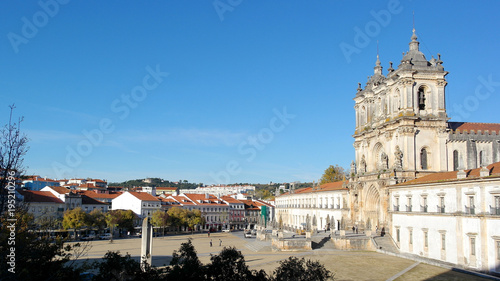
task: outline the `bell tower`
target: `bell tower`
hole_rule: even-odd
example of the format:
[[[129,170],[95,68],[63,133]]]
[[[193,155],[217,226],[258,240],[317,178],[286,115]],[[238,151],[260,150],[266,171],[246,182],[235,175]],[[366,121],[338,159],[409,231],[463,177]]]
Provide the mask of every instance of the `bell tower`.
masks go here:
[[[428,61],[420,50],[417,35],[413,29],[408,51],[404,53],[399,65],[394,69],[391,61],[385,76],[377,53],[373,76],[369,76],[364,89],[360,82],[354,99],[355,105],[356,125],[354,135],[355,160],[351,168],[350,189],[356,199],[351,202],[351,221],[364,224],[369,218],[371,223],[377,222],[381,225],[387,224],[389,201],[385,192],[388,185],[406,181],[428,174],[447,170],[446,156],[447,124],[448,119],[445,107],[445,87],[447,83],[445,77],[448,73],[444,69],[439,53],[437,61],[434,57]]]

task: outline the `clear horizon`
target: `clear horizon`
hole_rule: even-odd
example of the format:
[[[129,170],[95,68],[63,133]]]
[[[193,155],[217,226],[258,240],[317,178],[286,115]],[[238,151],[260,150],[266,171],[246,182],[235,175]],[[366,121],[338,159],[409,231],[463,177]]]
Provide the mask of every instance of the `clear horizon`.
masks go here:
[[[386,75],[390,60],[396,69],[412,36],[413,20],[421,50],[428,60],[440,54],[447,76],[446,100],[448,114],[452,121],[500,123],[494,116],[500,102],[499,39],[494,28],[500,3],[496,1],[468,2],[452,5],[445,1],[329,1],[325,3],[245,1],[210,1],[195,5],[178,2],[116,2],[44,0],[0,3],[3,21],[0,27],[1,40],[0,96],[4,102],[0,109],[1,124],[8,123],[9,105],[15,104],[14,117],[24,116],[22,129],[30,139],[30,149],[24,160],[27,173],[52,178],[98,178],[113,182],[156,177],[171,181],[184,180],[194,183],[215,184],[317,181],[328,166],[337,164],[347,170],[353,158],[354,98],[359,81],[364,86],[368,75],[373,75],[377,52]]]

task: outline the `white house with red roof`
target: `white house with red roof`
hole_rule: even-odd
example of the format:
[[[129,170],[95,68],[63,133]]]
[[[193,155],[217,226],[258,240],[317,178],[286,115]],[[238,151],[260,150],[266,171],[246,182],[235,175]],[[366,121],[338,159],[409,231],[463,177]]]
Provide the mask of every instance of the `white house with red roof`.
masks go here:
[[[47,191],[37,191],[26,190],[18,192],[22,195],[24,203],[28,204],[28,212],[32,214],[35,219],[44,217],[42,218],[54,219],[62,217],[65,209],[65,203],[51,192]]]
[[[70,210],[74,209],[78,207],[82,207],[82,196],[74,191],[61,186],[46,186],[48,187],[44,187],[41,191],[46,191],[50,192],[55,196],[60,199],[65,203],[65,210],[71,209]]]
[[[112,205],[111,203],[112,210],[116,210],[120,209],[127,210],[131,210],[141,218],[144,218],[150,216],[156,211],[161,209],[161,201],[157,198],[148,193],[142,192],[136,192],[126,191],[112,200]]]
[[[392,223],[389,229],[400,252],[450,263],[457,264],[462,267],[500,274],[500,161],[482,168],[438,173],[425,176],[389,187],[390,205],[390,211]]]
[[[224,228],[228,228],[230,224],[230,209],[228,204],[227,204],[221,199],[209,194],[182,194],[179,196],[171,196],[176,199],[180,201],[185,201],[184,204],[188,201],[192,202],[193,205],[185,205],[189,209],[195,209],[200,210],[205,219],[206,224],[202,227],[206,230],[212,229],[219,230]]]

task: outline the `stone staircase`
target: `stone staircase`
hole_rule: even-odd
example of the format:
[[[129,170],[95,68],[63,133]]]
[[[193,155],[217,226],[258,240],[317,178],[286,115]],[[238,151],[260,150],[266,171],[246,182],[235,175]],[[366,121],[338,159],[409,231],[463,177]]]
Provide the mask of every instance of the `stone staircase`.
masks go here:
[[[388,235],[384,235],[386,236],[377,236],[373,237],[373,239],[378,249],[389,252],[395,253],[399,253],[399,250],[394,243],[392,238]]]
[[[246,247],[250,250],[254,252],[265,251],[270,251],[271,249],[271,243],[267,241],[260,241],[256,240],[245,244]]]
[[[313,236],[311,240],[312,242],[312,249],[314,250],[321,249],[325,250],[326,249],[331,249],[331,250],[335,249],[334,246],[333,242],[331,240],[330,236]]]

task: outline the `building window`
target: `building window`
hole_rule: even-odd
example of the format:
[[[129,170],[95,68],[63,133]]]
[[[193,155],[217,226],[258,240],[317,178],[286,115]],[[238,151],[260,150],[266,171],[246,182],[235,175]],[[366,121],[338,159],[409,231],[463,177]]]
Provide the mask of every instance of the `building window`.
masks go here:
[[[454,150],[453,153],[453,169],[454,171],[458,171],[459,167],[459,154],[457,150]]]
[[[426,148],[423,148],[421,151],[420,155],[421,167],[422,170],[426,170],[428,169],[427,158],[428,154]]]
[[[413,232],[411,228],[409,231],[409,244],[412,245],[413,245]]]
[[[468,201],[469,201],[468,204],[470,206],[466,206],[466,213],[471,214],[471,215],[475,214],[475,213],[474,196],[469,196]]]
[[[398,227],[396,230],[396,235],[397,241],[399,244],[400,240],[400,230]]]
[[[444,196],[443,196],[439,197],[440,206],[439,204],[438,209],[440,213],[445,213],[445,200]]]
[[[497,260],[500,260],[500,241],[496,241],[496,248],[497,256]]]
[[[425,110],[425,102],[426,100],[424,87],[420,87],[418,91],[418,95],[419,107],[420,110]]]
[[[441,233],[441,247],[442,245],[441,249],[444,250],[446,249],[446,235],[445,233]]]
[[[412,198],[410,197],[407,198],[408,204],[406,206],[407,212],[412,212],[412,201],[411,203]]]
[[[471,246],[470,252],[472,256],[475,256],[476,254],[476,241],[475,237],[470,237],[470,248]]]
[[[491,214],[494,215],[500,215],[500,196],[495,196],[494,199],[494,206],[489,208],[491,208]]]
[[[480,151],[479,154],[479,166],[482,167],[485,165],[484,156],[484,151]]]
[[[423,196],[422,199],[423,205],[421,206],[421,210],[422,212],[426,212],[428,211],[427,200],[427,196]]]
[[[399,205],[400,205],[399,201],[399,197],[395,197],[395,200],[394,211],[399,211]]]
[[[428,231],[424,231],[424,247],[427,248],[428,246]]]

